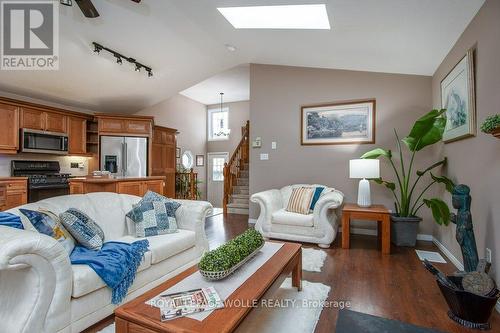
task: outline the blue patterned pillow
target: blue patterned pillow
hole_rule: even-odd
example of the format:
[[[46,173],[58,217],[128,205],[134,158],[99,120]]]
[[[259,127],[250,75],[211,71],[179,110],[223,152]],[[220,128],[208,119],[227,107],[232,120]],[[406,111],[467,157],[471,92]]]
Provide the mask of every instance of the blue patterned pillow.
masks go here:
[[[78,242],[80,244],[86,248],[93,250],[97,250],[102,247],[104,239],[104,233],[100,227],[87,215],[79,210],[74,208],[71,208],[60,214],[61,221],[64,225]]]
[[[141,200],[140,200],[138,204],[141,204],[145,202],[150,202],[159,201],[164,202],[173,201],[173,200],[166,197],[155,192],[148,190]]]
[[[316,187],[311,202],[310,206],[310,210],[314,210],[316,204],[320,197],[322,193],[325,188],[326,187]]]
[[[57,240],[66,250],[70,255],[73,250],[75,246],[75,241],[69,232],[65,228],[62,224],[58,216],[50,211],[44,210],[35,211],[31,210],[23,209],[19,209],[20,212],[28,218],[30,222],[36,230],[40,233],[44,234],[53,238]]]
[[[178,232],[175,214],[176,210],[180,207],[180,204],[172,200],[167,201],[148,201],[140,202],[136,205],[134,205],[132,210],[125,215],[135,223],[136,237],[145,237]]]

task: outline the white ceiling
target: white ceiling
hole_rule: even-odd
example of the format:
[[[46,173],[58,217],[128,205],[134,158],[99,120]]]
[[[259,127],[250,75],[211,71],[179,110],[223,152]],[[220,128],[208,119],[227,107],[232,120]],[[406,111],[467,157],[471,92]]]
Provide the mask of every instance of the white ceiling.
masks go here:
[[[241,64],[256,63],[362,70],[382,72],[432,75],[432,74],[485,0],[326,0],[332,30],[237,30],[215,9],[223,6],[322,3],[316,0],[144,0],[139,4],[124,0],[93,0],[101,16],[95,19],[84,18],[77,6],[60,8],[60,71],[1,71],[0,76],[0,90],[89,109],[108,112],[134,112],[164,100],[212,76]],[[143,73],[134,72],[127,64],[117,65],[112,57],[94,54],[90,46],[92,41],[98,42],[152,67],[155,75],[151,80]],[[237,47],[237,52],[229,52],[224,44],[231,44]]]
[[[233,102],[250,100],[250,89],[249,66],[248,64],[243,64],[215,75],[179,93],[183,95],[206,105],[208,105],[220,103],[220,93],[224,92],[223,101],[226,102]]]

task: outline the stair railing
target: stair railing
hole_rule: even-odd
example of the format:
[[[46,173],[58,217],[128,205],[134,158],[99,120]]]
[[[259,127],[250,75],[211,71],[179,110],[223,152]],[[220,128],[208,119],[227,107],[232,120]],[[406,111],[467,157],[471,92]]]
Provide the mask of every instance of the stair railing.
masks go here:
[[[247,121],[245,126],[242,129],[242,137],[240,141],[235,150],[228,161],[224,165],[223,176],[224,174],[224,184],[223,207],[223,211],[224,215],[227,215],[227,206],[229,202],[230,196],[233,192],[233,187],[236,185],[242,165],[249,162],[249,121]]]
[[[194,172],[192,167],[189,172],[176,172],[176,177],[175,181],[176,187],[176,198],[179,199],[198,200],[198,191],[197,184],[198,182],[197,177],[197,173]]]

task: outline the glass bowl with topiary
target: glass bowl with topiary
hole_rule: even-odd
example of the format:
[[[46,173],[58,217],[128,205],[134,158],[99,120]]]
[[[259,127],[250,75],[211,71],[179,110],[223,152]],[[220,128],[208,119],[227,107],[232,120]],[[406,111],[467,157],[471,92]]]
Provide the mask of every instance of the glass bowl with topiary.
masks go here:
[[[242,234],[222,245],[216,249],[205,253],[201,259],[198,267],[203,277],[208,280],[220,280],[230,275],[255,255],[263,246],[265,242],[261,234],[254,229],[249,229]]]
[[[482,132],[491,134],[495,136],[496,137],[500,138],[500,114],[495,114],[497,115],[492,115],[486,118],[482,125],[481,126],[481,130]]]

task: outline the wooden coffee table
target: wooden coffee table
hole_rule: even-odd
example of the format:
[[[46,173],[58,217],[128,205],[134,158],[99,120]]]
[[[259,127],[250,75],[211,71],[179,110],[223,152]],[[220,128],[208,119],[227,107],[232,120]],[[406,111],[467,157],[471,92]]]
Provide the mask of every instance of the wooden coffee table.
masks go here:
[[[231,307],[215,310],[206,318],[202,321],[184,317],[161,323],[159,309],[145,304],[145,302],[153,298],[182,280],[197,271],[197,266],[194,266],[163,283],[135,299],[121,306],[115,310],[116,333],[151,333],[155,332],[210,333],[221,333],[234,331],[240,323],[253,308],[249,306],[239,307]],[[302,267],[302,259],[301,244],[285,243],[282,247],[258,270],[225,300],[230,304],[253,304],[253,301],[270,296],[278,289],[286,277],[292,274],[292,285],[301,291]]]

